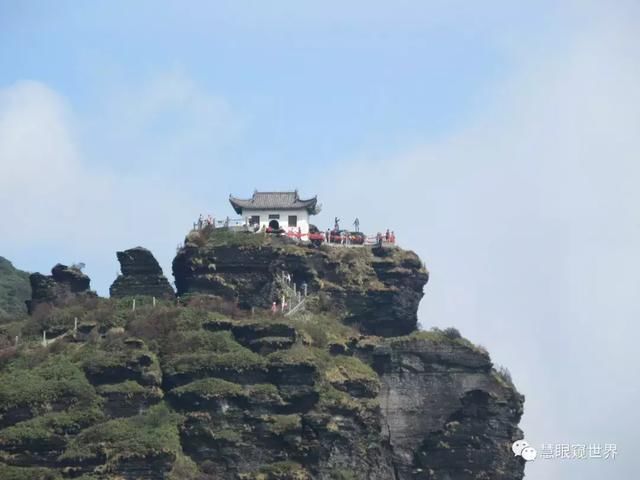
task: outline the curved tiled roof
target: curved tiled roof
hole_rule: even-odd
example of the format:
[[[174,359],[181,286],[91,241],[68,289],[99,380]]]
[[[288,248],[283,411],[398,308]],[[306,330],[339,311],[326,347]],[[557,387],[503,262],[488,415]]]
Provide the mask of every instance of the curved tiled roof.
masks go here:
[[[241,214],[243,209],[269,210],[290,209],[306,209],[310,214],[314,214],[318,213],[319,209],[316,196],[306,200],[299,197],[297,191],[283,192],[261,192],[255,191],[251,199],[240,199],[230,195],[229,200],[236,213]]]

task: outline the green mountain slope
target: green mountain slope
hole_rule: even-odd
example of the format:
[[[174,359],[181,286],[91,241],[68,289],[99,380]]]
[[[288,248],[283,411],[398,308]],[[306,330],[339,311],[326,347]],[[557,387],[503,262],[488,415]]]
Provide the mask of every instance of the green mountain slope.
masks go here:
[[[31,290],[29,282],[29,273],[20,270],[15,268],[10,261],[0,256],[0,320],[19,315],[26,312],[25,302],[30,296]]]

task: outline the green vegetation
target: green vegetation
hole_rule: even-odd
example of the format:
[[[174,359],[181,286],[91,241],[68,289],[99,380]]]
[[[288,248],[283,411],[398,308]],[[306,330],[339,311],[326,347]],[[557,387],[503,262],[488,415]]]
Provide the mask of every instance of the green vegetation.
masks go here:
[[[62,478],[60,473],[50,469],[44,468],[16,467],[0,464],[0,479],[5,480],[61,480]]]
[[[325,314],[313,313],[309,313],[288,322],[299,332],[303,334],[313,346],[324,349],[331,344],[341,344],[346,346],[347,341],[351,338],[357,336],[357,331],[341,322],[334,316]]]
[[[300,431],[301,427],[301,417],[297,414],[291,414],[289,415],[265,415],[261,416],[261,419],[265,424],[270,432],[277,435],[281,435],[296,431]]]
[[[377,400],[373,399],[357,399],[345,392],[337,389],[327,382],[318,383],[317,389],[319,396],[318,408],[321,410],[332,411],[350,411],[359,416],[363,416],[375,410],[378,406]]]
[[[180,452],[177,456],[172,469],[168,476],[168,480],[195,480],[200,479],[199,470],[195,462],[185,455]]]
[[[228,397],[240,396],[244,394],[242,386],[237,384],[216,378],[209,378],[198,380],[172,390],[171,394],[179,398],[185,395],[193,394],[205,399]]]
[[[274,352],[267,356],[271,364],[278,365],[288,365],[317,367],[328,359],[328,354],[318,349],[304,346],[300,344],[296,344],[291,348]]]
[[[104,419],[104,414],[101,409],[96,406],[92,406],[87,408],[76,407],[67,411],[48,413],[32,419],[17,424],[7,428],[2,431],[0,437],[0,444],[6,445],[15,444],[33,444],[40,441],[45,441],[55,436],[63,436],[76,434],[83,429]]]
[[[236,231],[226,228],[216,228],[206,227],[200,230],[192,230],[187,236],[185,240],[185,244],[191,244],[200,247],[206,246],[210,247],[227,246],[257,246],[265,244],[271,240],[271,236],[261,233],[257,233],[241,231]]]
[[[181,416],[169,410],[167,406],[161,403],[149,409],[146,413],[134,417],[111,420],[85,429],[70,442],[68,447],[61,458],[67,460],[80,460],[94,457],[102,452],[106,453],[110,462],[133,456],[146,456],[161,453],[172,453],[177,455],[181,450],[178,431],[178,426],[182,420]]]
[[[44,363],[31,368],[28,362],[22,361],[16,361],[0,374],[0,408],[5,411],[17,406],[26,406],[35,407],[60,401],[64,401],[71,405],[94,405],[98,400],[98,396],[77,364],[72,363],[66,355],[51,355]]]
[[[229,331],[210,332],[201,330],[187,333],[181,333],[174,336],[174,341],[169,353],[164,360],[163,367],[166,374],[181,374],[202,371],[211,371],[229,369],[239,372],[250,369],[263,369],[266,365],[266,361],[263,357],[240,345]]]
[[[382,284],[378,281],[372,266],[373,256],[369,248],[334,249],[330,250],[332,259],[336,266],[336,271],[341,285],[360,287],[369,286],[374,282],[382,286]]]
[[[140,395],[145,396],[160,396],[161,392],[154,393],[150,388],[142,386],[137,382],[130,380],[126,380],[126,381],[114,384],[107,384],[96,387],[96,391],[101,395],[118,394],[124,395],[126,397],[132,397]]]
[[[267,365],[263,357],[247,349],[244,349],[226,353],[204,353],[182,354],[169,359],[164,365],[165,374],[179,374],[199,372],[209,372],[223,370],[232,370],[239,373],[251,369],[262,369]]]
[[[353,383],[356,382],[360,383],[366,388],[376,393],[380,387],[380,383],[378,375],[367,365],[357,358],[348,356],[339,355],[333,358],[334,365],[325,372],[326,379],[334,386],[343,385],[349,382]]]
[[[25,301],[29,299],[31,294],[31,290],[28,273],[15,268],[10,261],[0,256],[0,321],[7,321],[25,314],[26,310]]]
[[[162,374],[158,360],[156,355],[145,348],[136,348],[128,345],[125,337],[122,335],[98,343],[94,345],[88,345],[76,354],[76,359],[81,360],[84,370],[89,374],[94,376],[103,374],[110,371],[117,371],[121,369],[126,368],[137,371],[139,375],[154,379],[156,384],[161,381]]]
[[[405,336],[388,338],[386,341],[389,345],[398,347],[416,340],[425,340],[437,343],[450,344],[456,346],[460,346],[468,348],[480,354],[489,356],[485,348],[475,344],[461,336],[457,329],[448,329],[442,330],[438,328],[433,328],[428,331],[417,331]]]

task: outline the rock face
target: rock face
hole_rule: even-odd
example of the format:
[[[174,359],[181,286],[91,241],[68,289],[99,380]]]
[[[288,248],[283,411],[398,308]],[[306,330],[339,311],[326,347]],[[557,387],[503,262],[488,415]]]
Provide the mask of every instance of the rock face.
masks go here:
[[[523,478],[525,465],[521,458],[514,457],[510,448],[513,442],[522,438],[522,432],[516,427],[522,414],[523,398],[506,379],[493,370],[488,354],[460,338],[448,338],[440,333],[424,332],[386,342],[376,347],[371,354],[372,362],[382,381],[380,403],[391,445],[397,479],[462,480],[483,479],[502,480]]]
[[[315,248],[276,238],[256,243],[254,239],[260,235],[247,234],[247,245],[208,245],[200,247],[188,243],[174,258],[173,269],[178,295],[201,293],[212,294],[237,302],[245,308],[264,308],[279,300],[277,277],[287,271],[300,289],[306,283],[310,292],[319,294],[327,308],[344,313],[346,322],[358,326],[364,333],[385,336],[408,334],[417,328],[417,307],[423,295],[423,288],[428,280],[428,273],[415,253],[395,248],[349,248],[331,247]]]
[[[32,314],[37,305],[44,304],[62,305],[76,300],[84,296],[91,296],[95,297],[95,293],[90,290],[90,278],[79,269],[61,264],[56,264],[51,271],[51,275],[47,276],[37,273],[31,274],[29,278],[32,292],[31,299],[26,301],[28,311]]]
[[[161,298],[170,298],[174,297],[174,293],[173,289],[164,275],[160,266],[155,258],[150,251],[142,247],[137,247],[123,251],[117,252],[117,257],[121,267],[121,273],[110,287],[110,294],[112,297],[141,296],[149,296]]]

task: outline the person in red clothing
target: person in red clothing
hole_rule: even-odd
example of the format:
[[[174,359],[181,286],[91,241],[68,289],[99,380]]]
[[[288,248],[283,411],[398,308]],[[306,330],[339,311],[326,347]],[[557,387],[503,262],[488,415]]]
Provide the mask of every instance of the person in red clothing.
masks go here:
[[[396,239],[394,231],[391,231],[390,238],[390,242],[393,244],[395,244],[395,241]]]

